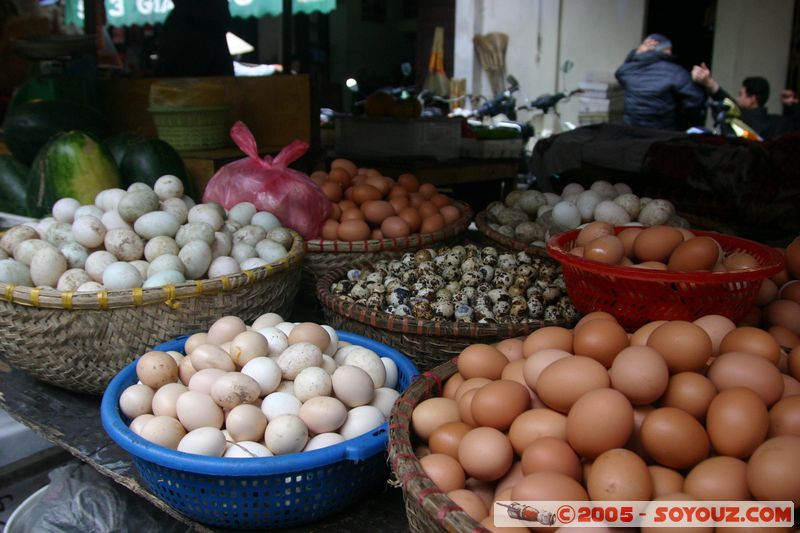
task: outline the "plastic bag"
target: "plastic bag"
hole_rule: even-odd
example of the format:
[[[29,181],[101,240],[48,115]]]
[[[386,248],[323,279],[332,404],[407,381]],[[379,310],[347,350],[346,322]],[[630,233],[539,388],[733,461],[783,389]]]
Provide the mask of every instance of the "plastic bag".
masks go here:
[[[278,218],[282,225],[298,232],[305,239],[317,238],[325,221],[330,217],[332,205],[319,186],[303,173],[287,167],[308,150],[308,143],[297,140],[284,147],[274,159],[270,156],[259,157],[256,142],[251,132],[243,122],[237,121],[231,129],[231,137],[237,145],[248,157],[227,164],[217,171],[208,183],[203,196],[203,202],[215,201],[228,209],[241,202],[251,202],[258,210],[270,212]]]
[[[43,495],[27,515],[33,518],[23,525],[25,533],[104,533],[112,531],[119,533],[177,533],[191,530],[191,528],[172,519],[141,498],[133,494],[85,464],[74,462],[50,471],[50,483]]]

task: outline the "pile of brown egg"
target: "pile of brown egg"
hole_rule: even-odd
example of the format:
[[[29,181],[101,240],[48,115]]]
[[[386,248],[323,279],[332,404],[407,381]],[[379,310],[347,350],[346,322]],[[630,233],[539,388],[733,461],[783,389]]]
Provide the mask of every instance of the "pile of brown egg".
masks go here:
[[[419,442],[416,452],[424,471],[439,488],[483,526],[495,531],[514,531],[507,528],[493,529],[491,512],[495,501],[594,500],[787,500],[800,503],[800,347],[787,354],[767,331],[752,327],[737,327],[725,317],[713,314],[693,321],[658,321],[647,324],[629,336],[611,315],[597,312],[585,316],[573,330],[557,327],[541,328],[524,339],[507,339],[494,346],[475,344],[465,349],[457,359],[458,372],[447,380],[442,395],[419,402],[412,414],[413,433]]]
[[[543,320],[550,323],[562,321],[573,323],[579,316],[567,295],[560,267],[551,261],[531,255],[524,251],[516,253],[501,253],[495,248],[466,245],[437,249],[426,249],[404,254],[400,259],[378,261],[368,268],[350,270],[345,278],[333,283],[329,290],[340,298],[398,316],[408,316],[426,320],[466,322],[484,324],[507,322],[516,323]]]

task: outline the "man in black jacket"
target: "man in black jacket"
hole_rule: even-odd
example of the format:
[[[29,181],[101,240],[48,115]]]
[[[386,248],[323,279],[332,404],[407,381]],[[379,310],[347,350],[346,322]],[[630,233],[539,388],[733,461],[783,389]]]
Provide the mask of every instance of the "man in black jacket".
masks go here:
[[[735,98],[730,96],[711,76],[709,68],[704,64],[694,66],[691,74],[694,81],[705,88],[711,99],[718,102],[722,102],[727,98],[736,102],[740,110],[740,117],[742,121],[753,129],[764,140],[768,140],[792,130],[792,123],[789,118],[768,113],[766,105],[770,92],[769,82],[765,78],[758,76],[748,77],[744,79]]]
[[[661,34],[652,34],[645,39],[638,48],[631,52],[615,74],[624,91],[624,120],[626,124],[639,127],[667,130],[683,130],[701,122],[703,106],[705,98],[702,89],[693,82],[689,72],[679,65],[672,54],[672,42]]]

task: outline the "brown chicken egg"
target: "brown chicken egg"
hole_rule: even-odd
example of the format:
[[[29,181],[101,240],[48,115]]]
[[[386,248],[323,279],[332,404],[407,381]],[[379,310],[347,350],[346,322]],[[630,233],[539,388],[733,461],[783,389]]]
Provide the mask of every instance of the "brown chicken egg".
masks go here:
[[[380,225],[387,217],[395,215],[394,209],[389,202],[381,200],[376,200],[374,201],[367,201],[361,205],[361,209],[364,214],[366,220],[372,224]]]
[[[511,499],[519,501],[550,501],[554,500],[561,501],[567,500],[578,501],[589,501],[588,494],[581,484],[571,477],[555,472],[536,472],[526,476],[515,484],[511,493]]]
[[[718,243],[713,239],[709,237],[695,237],[680,244],[675,248],[670,256],[667,264],[668,270],[675,271],[690,272],[702,270],[711,270],[719,260],[720,251]]]
[[[348,220],[340,223],[337,229],[337,236],[339,240],[348,241],[359,241],[368,239],[370,237],[371,231],[367,223],[361,220]]]
[[[508,437],[497,429],[486,427],[479,427],[472,430],[462,437],[458,450],[459,462],[470,476],[483,481],[493,481],[501,478],[507,473],[513,462],[514,452]]]
[[[624,257],[624,247],[622,241],[617,237],[613,235],[606,235],[593,240],[586,244],[584,247],[583,257],[592,260],[607,264],[616,264]]]
[[[384,239],[384,237],[383,233],[380,229],[376,228],[372,229],[370,237],[370,239],[375,240],[380,240]]]
[[[419,205],[418,210],[423,220],[435,214],[439,214],[439,208],[433,203],[429,201],[425,201]]]
[[[413,411],[411,423],[414,433],[421,439],[426,442],[435,429],[448,422],[458,422],[462,420],[459,414],[458,405],[455,400],[445,398],[435,397],[423,401],[416,406]]]
[[[421,458],[419,462],[424,472],[439,489],[446,492],[463,488],[466,478],[464,471],[458,461],[449,455],[431,453],[431,454]]]
[[[672,407],[680,409],[701,421],[705,420],[709,405],[717,394],[717,390],[714,384],[706,376],[693,372],[684,372],[673,375],[670,379],[666,390],[661,399],[661,405],[665,407]]]
[[[576,239],[575,244],[577,246],[585,246],[592,241],[598,238],[606,236],[614,235],[614,227],[607,223],[600,221],[595,221],[589,223],[580,230]]]
[[[778,297],[779,289],[777,285],[770,279],[763,279],[756,301],[756,305],[765,306],[774,300]]]
[[[790,330],[782,326],[773,326],[768,329],[768,332],[779,345],[788,349],[792,349],[800,343],[800,337]]]
[[[409,192],[417,192],[420,186],[418,179],[412,174],[407,173],[405,174],[401,174],[398,178],[398,184],[402,186]]]
[[[618,354],[609,370],[609,375],[612,387],[624,394],[633,405],[645,405],[655,402],[666,391],[669,381],[669,369],[662,356],[654,349],[643,346],[632,346],[624,349]]]
[[[509,428],[516,417],[530,408],[530,397],[529,390],[524,386],[514,381],[499,379],[478,389],[471,403],[471,411],[472,417],[479,426],[490,427],[505,431]]]
[[[467,378],[458,386],[453,397],[454,400],[459,401],[465,394],[471,390],[479,388],[491,382],[492,380],[483,377]]]
[[[461,218],[461,214],[460,210],[456,207],[452,205],[446,205],[440,208],[440,213],[445,221],[446,225],[450,225],[454,223]]]
[[[548,349],[557,349],[572,353],[573,345],[573,333],[571,330],[557,326],[546,326],[535,331],[526,337],[523,346],[523,354],[526,358],[541,350]]]
[[[769,416],[766,407],[760,397],[754,392],[745,388],[733,388],[720,392],[711,402],[706,417],[706,427],[711,444],[718,454],[738,458],[747,458],[762,443],[767,436],[769,428]]]
[[[381,224],[381,231],[386,238],[397,238],[406,237],[411,233],[411,229],[404,219],[399,216],[388,216]]]
[[[637,268],[664,271],[668,270],[667,265],[661,262],[655,261],[647,261],[640,263],[635,263],[633,266]]]
[[[440,193],[438,193],[431,197],[430,201],[440,209],[453,203],[453,200],[449,197]]]
[[[470,431],[472,427],[461,421],[454,421],[443,424],[435,429],[431,434],[428,440],[429,447],[432,453],[443,453],[457,459],[458,455],[458,447],[460,442],[464,435]]]
[[[499,494],[507,490],[511,490],[515,484],[525,476],[522,470],[521,461],[515,461],[503,477],[496,481],[495,490],[495,494]]]
[[[770,303],[765,309],[766,319],[772,325],[777,325],[785,327],[794,333],[800,336],[800,304],[791,300],[785,299],[781,299]]]
[[[500,352],[504,354],[509,361],[520,360],[524,358],[523,349],[524,344],[522,338],[512,338],[508,339],[505,339],[496,344],[495,346]]]
[[[647,346],[647,341],[654,330],[661,325],[666,323],[668,321],[662,320],[650,322],[642,326],[632,334],[629,340],[631,346]]]
[[[339,223],[335,220],[330,219],[326,220],[322,227],[321,232],[321,238],[328,240],[337,240],[338,236],[338,229]]]
[[[669,494],[683,491],[684,477],[675,470],[657,465],[652,465],[648,467],[651,476],[653,487],[653,497],[656,498]]]
[[[769,428],[768,437],[772,437],[784,435],[791,435],[800,437],[800,396],[790,396],[782,399],[772,406],[769,412]]]
[[[606,368],[610,367],[618,353],[629,346],[629,340],[626,332],[618,323],[608,320],[594,320],[584,324],[575,330],[574,337],[574,354],[590,357],[598,361]]]
[[[594,320],[608,320],[616,323],[617,321],[615,317],[609,313],[602,311],[594,311],[585,315],[577,322],[575,326],[574,331],[576,331],[585,324]]]
[[[793,502],[796,509],[800,504],[800,457],[800,437],[785,435],[769,439],[759,446],[748,461],[747,470],[747,478],[748,488],[755,498],[759,500],[788,500]]]
[[[464,381],[464,379],[458,371],[449,378],[448,378],[443,389],[442,396],[446,398],[453,399],[458,388]]]
[[[670,407],[664,407],[655,410],[647,415],[642,425],[641,432],[642,443],[649,456],[662,466],[678,469],[692,467],[707,457],[709,453],[709,439],[702,425],[693,417],[682,410]]]
[[[781,350],[776,340],[767,332],[761,329],[753,327],[740,327],[731,331],[722,339],[719,349],[720,353],[735,352],[743,352],[748,353],[762,357],[774,364],[777,364],[780,358]]]
[[[365,183],[360,185],[356,185],[347,191],[352,190],[352,200],[356,205],[361,205],[368,201],[380,200],[383,196],[380,190],[369,184]]]
[[[637,227],[634,227],[623,230],[616,236],[622,241],[624,250],[625,256],[629,258],[634,258],[633,245],[635,240],[638,236],[643,230],[643,228]]]
[[[521,463],[523,475],[527,475],[535,472],[550,471],[564,474],[580,482],[582,478],[582,466],[579,458],[569,444],[563,440],[552,437],[545,437],[534,440],[522,453]]]
[[[547,406],[560,412],[566,413],[579,398],[591,390],[607,388],[610,383],[608,373],[602,364],[591,358],[582,356],[572,356],[555,361],[545,368],[539,376],[536,386],[536,394]]]
[[[622,500],[645,501],[650,500],[653,494],[653,484],[650,472],[645,461],[633,452],[622,448],[607,450],[597,457],[593,463],[586,484],[589,497],[594,501],[618,501]]]
[[[406,208],[411,204],[406,196],[398,196],[392,197],[390,196],[388,201],[394,209],[396,213],[400,213],[404,209]]]
[[[478,425],[472,416],[471,404],[478,389],[470,389],[457,399],[458,407],[458,412],[461,420],[470,426],[475,427]]]
[[[712,342],[707,333],[700,327],[690,322],[675,320],[662,325],[654,330],[648,338],[647,345],[657,351],[665,360],[672,374],[687,371],[697,371],[705,367],[706,363],[711,356],[712,350]]]
[[[552,349],[545,349],[536,352],[526,359],[523,368],[523,376],[527,385],[531,390],[535,391],[537,382],[543,370],[555,361],[569,357],[572,357],[572,354],[564,350]]]
[[[447,493],[448,497],[475,521],[479,521],[488,516],[488,508],[477,494],[472,491],[464,489],[458,489]]]
[[[759,267],[759,264],[755,257],[745,252],[736,252],[724,258],[723,264],[729,271],[740,270],[745,270]]]
[[[795,302],[800,304],[800,280],[793,280],[789,281],[781,286],[778,292],[778,298],[783,299],[787,299]]]
[[[435,195],[438,193],[436,186],[430,183],[424,183],[419,186],[418,192],[427,200],[431,199]]]
[[[365,180],[365,184],[373,187],[379,191],[382,197],[388,194],[392,184],[388,178],[381,176],[370,176]]]
[[[728,318],[720,315],[706,315],[695,320],[693,323],[703,329],[708,335],[712,342],[712,356],[716,357],[720,352],[720,345],[723,338],[737,326]]]
[[[643,230],[636,238],[634,242],[634,256],[641,262],[653,261],[662,263],[666,263],[672,253],[680,244],[684,242],[682,233],[675,228],[667,226],[653,226]]]
[[[745,462],[737,458],[724,456],[718,456],[709,458],[697,464],[687,475],[683,485],[683,491],[700,500],[733,501],[753,499],[747,487],[746,472],[747,466]]]
[[[741,352],[730,352],[723,354],[716,358],[708,369],[707,376],[720,392],[737,387],[749,388],[758,394],[766,405],[770,406],[777,402],[782,396],[784,383],[780,372],[776,366],[763,357]]]
[[[463,350],[458,357],[457,365],[460,374],[466,379],[477,377],[481,377],[493,380],[497,379],[501,376],[503,369],[508,361],[504,354],[494,347],[486,344],[472,344]]]
[[[516,453],[521,455],[527,447],[537,439],[545,437],[551,437],[566,441],[566,416],[547,408],[534,408],[523,413],[516,418],[509,429],[508,436]]]
[[[332,181],[324,181],[320,186],[323,192],[328,198],[332,202],[338,202],[342,197],[342,189],[340,184],[336,182]]]
[[[609,449],[624,447],[634,430],[633,409],[626,397],[621,393],[612,389],[605,388],[590,391],[581,396],[572,406],[567,417],[567,424],[566,428],[567,440],[572,448],[583,457],[593,459]]]
[[[445,227],[445,223],[444,219],[441,214],[437,213],[423,219],[420,228],[420,234],[427,234],[434,233],[439,231]]]
[[[352,209],[343,210],[340,219],[340,223],[353,220],[357,220],[364,221],[365,217],[363,211],[357,208],[350,208]]]

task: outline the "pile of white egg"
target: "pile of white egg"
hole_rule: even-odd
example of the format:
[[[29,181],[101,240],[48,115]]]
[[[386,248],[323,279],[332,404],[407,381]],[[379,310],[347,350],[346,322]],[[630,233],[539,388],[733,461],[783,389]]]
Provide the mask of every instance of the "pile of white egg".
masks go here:
[[[109,189],[98,193],[94,205],[81,205],[73,198],[62,198],[53,205],[51,217],[13,227],[0,240],[0,282],[24,286],[48,287],[63,291],[88,291],[162,287],[187,281],[235,274],[271,263],[286,257],[293,243],[292,233],[281,225],[279,220],[269,212],[259,212],[252,203],[239,203],[227,211],[215,203],[195,204],[184,192],[182,182],[176,176],[166,175],[159,178],[152,188],[142,183],[134,183],[127,190]]]
[[[392,359],[379,356],[370,349],[340,341],[333,327],[311,323],[289,323],[273,312],[258,317],[249,327],[236,316],[221,317],[206,332],[193,334],[185,343],[185,356],[177,352],[150,351],[140,357],[135,368],[140,382],[124,390],[119,399],[120,411],[131,420],[130,429],[148,441],[183,452],[216,457],[264,457],[314,450],[342,442],[373,430],[385,422],[397,397],[398,367]]]

